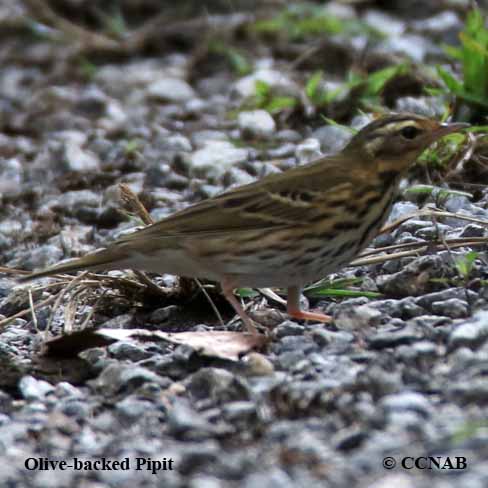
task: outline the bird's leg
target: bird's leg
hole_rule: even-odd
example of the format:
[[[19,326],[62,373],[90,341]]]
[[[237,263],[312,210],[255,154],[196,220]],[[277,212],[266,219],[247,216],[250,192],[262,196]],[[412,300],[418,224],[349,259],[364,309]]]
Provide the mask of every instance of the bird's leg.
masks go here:
[[[248,333],[255,335],[260,333],[258,331],[236,297],[233,292],[234,287],[229,279],[225,278],[221,281],[222,290],[225,297],[232,306],[243,322],[246,328]]]
[[[325,314],[302,311],[300,307],[300,286],[288,287],[287,306],[287,312],[290,317],[303,320],[309,320],[327,323],[331,321],[333,318]]]

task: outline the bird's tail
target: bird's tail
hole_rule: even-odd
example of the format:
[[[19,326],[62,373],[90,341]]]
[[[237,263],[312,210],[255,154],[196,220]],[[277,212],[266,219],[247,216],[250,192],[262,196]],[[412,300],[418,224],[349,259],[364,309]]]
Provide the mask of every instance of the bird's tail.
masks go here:
[[[95,271],[99,270],[120,269],[123,260],[128,256],[120,249],[111,248],[99,250],[80,258],[75,259],[40,270],[18,278],[18,281],[23,282],[60,273],[67,273],[82,270],[88,270]]]

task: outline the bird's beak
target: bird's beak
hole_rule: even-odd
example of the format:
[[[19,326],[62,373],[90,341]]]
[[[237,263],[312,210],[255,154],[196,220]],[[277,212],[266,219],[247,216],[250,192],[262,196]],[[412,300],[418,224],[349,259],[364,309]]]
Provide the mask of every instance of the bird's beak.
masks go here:
[[[442,123],[444,124],[440,124],[438,128],[434,130],[435,138],[439,138],[452,133],[458,132],[465,128],[470,127],[470,124],[464,123]]]

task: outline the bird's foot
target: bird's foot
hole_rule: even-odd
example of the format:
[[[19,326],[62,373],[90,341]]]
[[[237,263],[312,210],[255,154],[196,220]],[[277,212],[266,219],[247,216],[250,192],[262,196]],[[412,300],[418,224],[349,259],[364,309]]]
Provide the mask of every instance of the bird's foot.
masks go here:
[[[328,323],[332,321],[332,317],[322,313],[312,312],[308,312],[300,310],[288,310],[288,315],[293,318],[301,320],[306,320],[320,322],[324,323]]]

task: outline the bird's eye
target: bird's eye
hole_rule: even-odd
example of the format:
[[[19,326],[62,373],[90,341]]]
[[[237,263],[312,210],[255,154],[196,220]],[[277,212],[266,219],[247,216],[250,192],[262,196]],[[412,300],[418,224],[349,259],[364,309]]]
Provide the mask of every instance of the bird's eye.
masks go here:
[[[413,139],[419,135],[421,131],[420,129],[414,126],[407,126],[401,130],[401,135],[406,139],[412,140]]]

